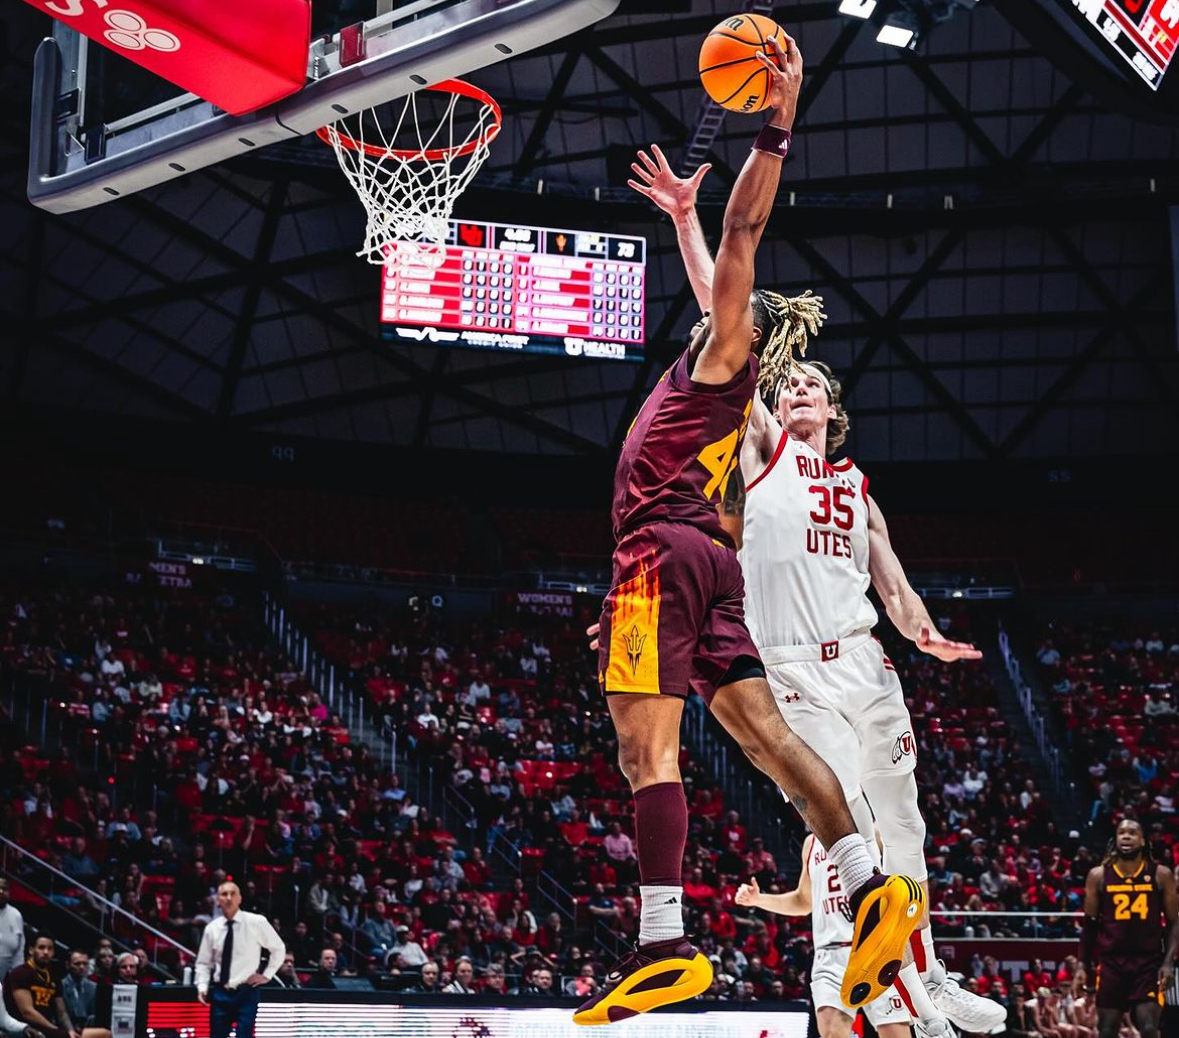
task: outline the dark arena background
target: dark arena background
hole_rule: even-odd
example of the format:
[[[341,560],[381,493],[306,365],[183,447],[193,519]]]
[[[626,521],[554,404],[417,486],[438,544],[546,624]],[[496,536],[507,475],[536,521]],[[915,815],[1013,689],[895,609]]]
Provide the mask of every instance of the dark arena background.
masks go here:
[[[126,1038],[209,1038],[192,971],[219,884],[229,878],[280,933],[291,960],[262,991],[256,1034],[480,1038],[573,1035],[572,1016],[639,934],[634,808],[587,636],[611,584],[613,470],[632,420],[700,316],[670,218],[626,185],[638,150],[658,144],[678,174],[711,162],[697,201],[710,246],[761,118],[722,111],[701,90],[696,54],[725,16],[758,12],[795,37],[807,61],[792,147],[757,259],[758,284],[823,296],[828,320],[809,351],[839,375],[851,426],[842,452],[867,473],[899,559],[942,634],[980,647],[980,662],[939,663],[882,620],[875,630],[901,679],[911,720],[893,752],[916,755],[936,951],[964,988],[1004,1006],[1015,1038],[1097,1038],[1080,968],[1084,886],[1123,817],[1139,819],[1156,863],[1179,862],[1179,535],[1175,518],[1179,425],[1179,93],[1177,0],[570,0],[272,0],[6,1],[0,19],[0,430],[0,880],[0,983],[41,933],[53,936],[57,970],[83,951],[96,984],[88,1024]],[[800,1038],[814,1031],[811,923],[735,903],[752,875],[766,893],[797,886],[803,823],[695,698],[685,705],[680,762],[690,814],[684,869],[685,923],[716,973],[703,997],[613,1027],[629,1035]],[[408,91],[459,74],[499,102],[503,130],[454,206],[439,270],[365,262],[365,209],[315,127],[387,98],[354,94],[368,61],[399,109]],[[170,51],[194,56],[175,87],[162,76]],[[272,95],[244,100],[228,88],[259,83]],[[421,92],[420,122],[443,118]]]

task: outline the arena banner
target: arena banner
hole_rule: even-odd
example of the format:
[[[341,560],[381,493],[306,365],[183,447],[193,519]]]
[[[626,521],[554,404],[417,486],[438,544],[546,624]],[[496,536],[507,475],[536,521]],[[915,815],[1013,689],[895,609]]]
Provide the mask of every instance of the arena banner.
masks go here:
[[[531,613],[537,615],[548,615],[572,618],[575,614],[575,596],[572,592],[535,590],[508,591],[505,595],[505,604],[508,609],[517,613]]]
[[[265,990],[256,1021],[256,1038],[584,1038],[584,1030],[572,1022],[573,1001],[567,1006],[484,1004],[478,997],[442,996],[411,1004],[395,995]],[[647,1038],[807,1038],[809,1014],[801,1003],[782,1004],[776,1011],[761,1003],[750,1006],[700,1002],[687,1011],[653,1013],[614,1025],[610,1032]],[[149,1038],[209,1038],[208,1009],[197,1002],[190,988],[184,1001],[162,1000],[148,988],[143,1033]],[[181,994],[175,988],[167,996]]]
[[[1067,956],[1079,954],[1079,939],[993,938],[963,938],[937,937],[937,954],[944,959],[948,969],[971,976],[973,960],[994,957],[1005,977],[1019,976],[1026,970],[1032,959],[1041,959],[1048,968],[1056,968]]]

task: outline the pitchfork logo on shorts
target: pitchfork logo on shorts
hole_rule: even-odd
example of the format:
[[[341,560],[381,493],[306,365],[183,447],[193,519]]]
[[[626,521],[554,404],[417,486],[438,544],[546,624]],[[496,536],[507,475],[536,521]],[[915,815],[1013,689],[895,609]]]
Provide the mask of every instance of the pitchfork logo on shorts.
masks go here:
[[[893,764],[898,763],[904,756],[915,756],[915,744],[913,735],[910,730],[907,730],[896,738],[892,749],[891,758]]]
[[[640,634],[637,624],[634,624],[629,632],[624,636],[624,640],[632,673],[636,673],[642,654],[647,636],[646,634]]]

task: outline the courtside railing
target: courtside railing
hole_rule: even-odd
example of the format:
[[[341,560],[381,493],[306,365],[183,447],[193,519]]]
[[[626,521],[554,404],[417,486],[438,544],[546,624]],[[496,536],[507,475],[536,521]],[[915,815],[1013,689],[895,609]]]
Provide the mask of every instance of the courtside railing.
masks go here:
[[[152,967],[168,979],[180,981],[182,971],[195,962],[196,953],[161,931],[6,837],[0,836],[0,872],[34,896],[67,913],[80,925],[100,935],[107,936],[124,952],[137,946],[145,949]]]
[[[331,714],[336,715],[373,753],[381,766],[397,772],[399,761],[398,733],[393,726],[383,724],[380,716],[366,700],[366,692],[337,672],[335,664],[329,662],[292,620],[284,606],[268,592],[263,598],[263,616],[265,625],[270,634],[301,670]]]
[[[1062,786],[1062,764],[1060,751],[1051,741],[1046,720],[1036,704],[1033,691],[1023,677],[1020,662],[1011,648],[1007,632],[1001,628],[998,637],[1000,651],[1009,677],[1016,691],[1019,703],[1036,742],[1037,747],[1049,770],[1055,791],[1060,793]]]

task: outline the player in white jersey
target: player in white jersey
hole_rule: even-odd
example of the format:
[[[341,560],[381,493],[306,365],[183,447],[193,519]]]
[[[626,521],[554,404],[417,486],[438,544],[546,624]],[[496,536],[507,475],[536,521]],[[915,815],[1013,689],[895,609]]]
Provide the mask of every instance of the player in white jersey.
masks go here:
[[[804,842],[802,852],[802,869],[797,890],[784,894],[765,894],[760,891],[756,879],[740,887],[736,896],[736,903],[787,916],[812,916],[814,961],[810,974],[810,987],[820,1038],[850,1038],[855,1013],[844,1005],[839,991],[846,966],[854,928],[845,914],[847,903],[837,871],[829,861],[823,847],[811,833]],[[911,1038],[909,1025],[911,1014],[904,1004],[902,992],[894,988],[861,1008],[881,1038]]]
[[[915,778],[916,745],[896,670],[870,632],[878,617],[866,591],[874,585],[896,629],[922,650],[944,661],[981,658],[975,647],[943,638],[909,581],[890,543],[884,517],[868,492],[868,479],[848,460],[827,460],[844,440],[848,423],[840,402],[840,385],[827,366],[810,361],[778,373],[763,366],[763,389],[775,403],[774,412],[756,395],[740,460],[740,478],[729,478],[724,508],[740,550],[746,586],[745,615],[778,705],[789,725],[828,763],[839,778],[860,831],[870,843],[875,819],[884,840],[884,869],[914,876],[928,889],[924,852],[925,826],[919,811]],[[695,194],[706,166],[689,179],[677,178],[656,148],[654,159],[641,152],[633,186],[672,216],[688,275],[703,312],[710,308],[713,265],[695,210]],[[1005,1025],[1003,1006],[960,989],[936,959],[927,915],[910,942],[914,963],[939,1009],[962,1029],[979,1034]]]

